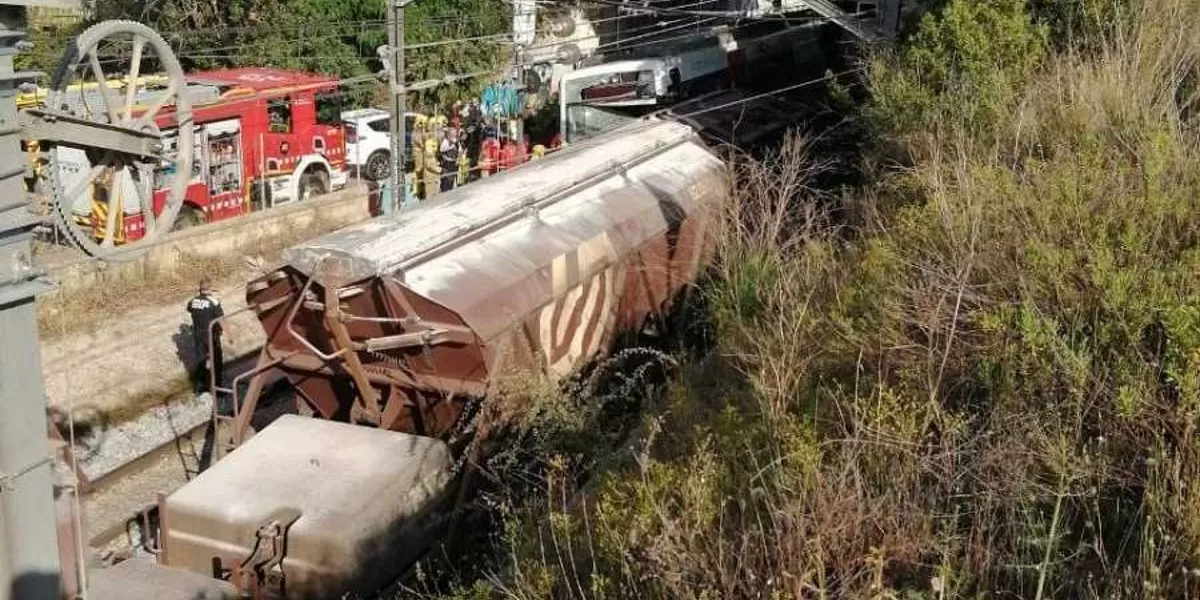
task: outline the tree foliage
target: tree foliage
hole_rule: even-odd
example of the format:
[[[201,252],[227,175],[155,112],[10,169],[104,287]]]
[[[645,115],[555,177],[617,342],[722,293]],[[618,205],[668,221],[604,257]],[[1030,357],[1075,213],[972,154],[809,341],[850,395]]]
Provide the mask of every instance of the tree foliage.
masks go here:
[[[335,0],[97,0],[94,18],[98,20],[115,18],[139,20],[157,29],[172,43],[187,70],[245,66],[265,66],[350,76],[379,72],[383,68],[375,49],[387,43],[386,12],[383,0],[352,1]],[[406,8],[406,46],[505,33],[508,25],[504,4],[490,0],[419,0]],[[414,48],[406,52],[406,78],[411,81],[442,78],[446,75],[501,69],[505,63],[504,47],[494,43],[473,42]],[[441,104],[458,95],[474,93],[487,78],[478,78],[412,96],[417,104]],[[347,93],[365,100],[371,93],[370,84],[348,89]]]
[[[894,134],[936,130],[944,121],[965,122],[975,127],[992,123],[1011,106],[1015,91],[1045,55],[1048,29],[1035,24],[1024,0],[998,0],[991,2],[949,2],[940,12],[926,14],[908,44],[896,53],[879,56],[872,66],[872,92],[875,98],[871,113],[882,130]]]

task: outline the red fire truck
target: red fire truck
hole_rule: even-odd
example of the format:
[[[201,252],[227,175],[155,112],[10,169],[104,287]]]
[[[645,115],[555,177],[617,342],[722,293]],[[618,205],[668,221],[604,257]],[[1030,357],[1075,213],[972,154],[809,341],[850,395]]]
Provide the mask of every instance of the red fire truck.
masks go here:
[[[243,68],[192,73],[188,78],[188,93],[193,100],[194,144],[192,175],[183,206],[174,224],[178,228],[226,219],[335,190],[347,185],[345,135],[341,123],[337,78],[300,72],[265,68]],[[92,224],[100,238],[111,198],[96,197],[113,195],[121,209],[121,224],[117,229],[117,242],[141,239],[145,229],[137,202],[122,202],[122,198],[136,198],[135,182],[129,177],[118,186],[107,186],[111,193],[97,193],[103,186],[94,186],[71,203],[77,223]],[[90,167],[87,156],[79,150],[60,149],[57,157],[61,189],[78,189],[70,180],[84,176]],[[167,197],[166,182],[175,165],[165,163],[155,172],[154,211],[160,213]],[[177,134],[166,126],[174,121],[168,107],[158,117],[168,155],[176,148]],[[156,91],[138,92],[150,102]]]

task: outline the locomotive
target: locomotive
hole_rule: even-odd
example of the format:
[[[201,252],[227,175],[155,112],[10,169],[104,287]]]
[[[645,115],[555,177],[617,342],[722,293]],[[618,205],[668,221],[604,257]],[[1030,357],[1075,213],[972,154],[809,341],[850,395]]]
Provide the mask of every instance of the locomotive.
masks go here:
[[[353,226],[286,250],[282,267],[248,283],[247,298],[268,336],[244,400],[234,392],[233,414],[219,418],[229,430],[231,453],[160,503],[160,563],[231,581],[245,593],[297,598],[338,597],[345,593],[368,593],[392,580],[434,542],[454,485],[455,463],[465,451],[463,425],[504,376],[531,371],[562,379],[609,353],[618,334],[637,330],[663,315],[695,279],[711,253],[714,212],[729,195],[725,166],[690,125],[652,117],[585,141],[501,175],[453,190],[433,202]],[[296,390],[297,411],[255,433],[250,425],[267,371],[282,372]]]

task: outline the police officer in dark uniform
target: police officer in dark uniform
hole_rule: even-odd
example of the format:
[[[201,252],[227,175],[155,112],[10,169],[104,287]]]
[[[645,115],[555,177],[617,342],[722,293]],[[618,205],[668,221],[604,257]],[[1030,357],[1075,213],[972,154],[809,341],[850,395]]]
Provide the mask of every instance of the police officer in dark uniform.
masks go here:
[[[194,387],[197,392],[209,390],[209,359],[214,370],[217,385],[221,384],[223,372],[223,358],[221,342],[222,328],[220,322],[213,326],[212,346],[210,350],[208,335],[210,325],[224,314],[220,301],[213,292],[210,279],[205,277],[200,280],[198,294],[190,300],[187,307],[192,319],[194,348],[198,363],[193,372]]]

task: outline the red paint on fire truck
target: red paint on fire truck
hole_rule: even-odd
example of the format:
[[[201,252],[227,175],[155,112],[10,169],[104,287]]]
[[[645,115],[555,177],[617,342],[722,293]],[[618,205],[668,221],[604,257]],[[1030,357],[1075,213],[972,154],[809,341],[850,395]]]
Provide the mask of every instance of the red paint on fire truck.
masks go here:
[[[335,77],[269,68],[244,68],[191,73],[188,77],[189,86],[217,88],[220,99],[197,104],[193,109],[196,132],[192,180],[185,195],[185,206],[180,215],[201,216],[206,223],[227,219],[279,204],[294,201],[307,194],[327,192],[345,185],[347,179],[344,131],[340,122],[339,83]],[[154,208],[160,214],[166,200],[165,177],[173,166],[167,165],[156,173]],[[124,220],[125,240],[141,239],[144,229],[141,214],[127,214]],[[168,126],[173,121],[169,107],[157,117],[169,150],[175,138]]]

